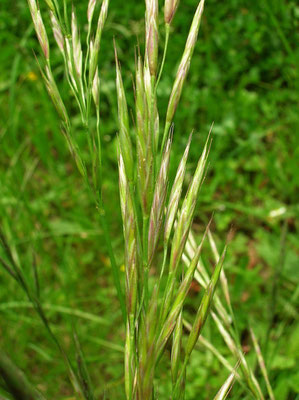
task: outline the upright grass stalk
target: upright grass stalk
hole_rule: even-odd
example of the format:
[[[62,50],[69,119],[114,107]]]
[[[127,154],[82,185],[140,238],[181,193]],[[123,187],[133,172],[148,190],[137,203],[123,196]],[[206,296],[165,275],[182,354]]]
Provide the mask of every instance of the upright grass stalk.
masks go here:
[[[146,0],[145,27],[145,56],[143,66],[139,51],[136,59],[135,116],[136,157],[130,153],[135,150],[131,144],[132,130],[128,124],[129,120],[118,59],[116,57],[116,84],[118,96],[119,118],[119,136],[122,160],[119,166],[120,181],[131,182],[129,193],[131,197],[130,202],[126,196],[128,183],[120,186],[124,225],[125,223],[124,211],[130,203],[134,204],[131,214],[135,216],[136,229],[134,241],[131,233],[124,231],[125,250],[134,243],[140,243],[140,263],[138,281],[139,289],[132,290],[131,284],[127,284],[127,296],[135,301],[137,313],[127,319],[128,328],[126,353],[125,376],[127,399],[153,400],[157,397],[154,385],[155,370],[172,336],[171,368],[172,380],[172,400],[183,399],[187,380],[186,372],[188,363],[205,323],[212,305],[225,324],[224,332],[232,331],[228,345],[234,349],[235,356],[241,359],[241,367],[245,380],[253,395],[259,399],[263,399],[262,392],[254,375],[241,352],[241,347],[237,337],[237,332],[230,326],[234,319],[226,276],[222,268],[225,255],[225,248],[220,257],[208,227],[198,248],[191,232],[192,223],[199,191],[203,181],[210,147],[210,134],[208,137],[186,195],[182,196],[184,178],[191,137],[188,142],[172,186],[169,181],[168,171],[171,152],[172,133],[170,129],[188,73],[197,38],[204,6],[203,0],[198,4],[171,92],[168,105],[162,139],[159,144],[159,119],[157,107],[157,90],[166,60],[170,25],[178,6],[178,1],[165,1],[164,17],[166,35],[161,65],[157,75],[158,39],[158,9],[156,0]],[[205,290],[185,347],[182,347],[182,334],[183,306],[193,278],[197,279]],[[204,240],[207,234],[215,258],[216,266],[211,278],[202,265],[200,257]],[[237,372],[232,372],[217,397],[223,398],[228,391]],[[219,279],[225,299],[224,305],[217,293],[213,306],[214,293]],[[137,176],[132,174],[132,159],[137,162]],[[158,244],[163,241],[163,255],[161,259]],[[129,277],[132,266],[126,263]],[[142,240],[138,239],[138,226],[141,232]],[[190,256],[193,246],[197,247],[189,259],[186,253]],[[182,260],[186,263],[187,269],[182,268]],[[130,353],[135,342],[134,356]]]
[[[172,369],[173,399],[183,398],[187,364],[207,317],[224,260],[224,253],[216,268],[200,306],[184,353],[181,347],[183,306],[197,266],[206,232],[185,275],[181,263],[195,211],[198,194],[202,183],[210,145],[209,135],[188,190],[180,207],[186,164],[191,141],[190,137],[168,197],[169,178],[168,174],[171,150],[172,138],[169,134],[169,129],[177,107],[189,67],[197,36],[204,3],[201,1],[195,14],[177,76],[174,83],[167,112],[164,134],[159,149],[159,120],[157,108],[157,89],[165,61],[170,24],[179,2],[166,3],[165,15],[166,33],[166,42],[159,73],[157,79],[158,51],[158,5],[156,0],[146,0],[145,27],[145,56],[143,66],[140,54],[137,55],[136,68],[135,102],[136,112],[136,158],[132,154],[131,138],[127,108],[118,59],[116,55],[116,84],[118,96],[120,159],[119,163],[121,206],[123,216],[125,249],[134,249],[136,255],[136,243],[140,243],[140,249],[142,268],[134,268],[135,263],[126,256],[127,282],[127,327],[125,377],[127,399],[137,399],[150,400],[155,398],[154,378],[157,365],[163,354],[168,341],[173,334]],[[140,275],[141,288],[132,288],[132,269]],[[159,257],[158,244],[162,238],[164,245],[163,260]],[[137,178],[132,174],[132,162],[137,158]],[[127,230],[128,217],[131,222],[128,226],[133,226],[133,215],[135,219],[136,228]],[[143,241],[138,240],[138,227],[142,232]],[[135,342],[134,355],[130,353]],[[170,246],[170,259],[166,256]],[[134,298],[134,310],[130,309]],[[173,225],[177,216],[176,230]],[[150,271],[157,277],[151,278]],[[132,210],[128,216],[127,208]],[[161,157],[156,156],[159,151]]]

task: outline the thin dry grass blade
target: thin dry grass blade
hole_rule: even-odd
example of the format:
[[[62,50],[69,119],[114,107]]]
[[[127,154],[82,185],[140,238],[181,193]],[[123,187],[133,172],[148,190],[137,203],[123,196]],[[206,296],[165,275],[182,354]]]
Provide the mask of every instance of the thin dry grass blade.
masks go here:
[[[230,311],[231,309],[231,303],[229,291],[228,284],[225,272],[223,270],[220,276],[220,281],[223,293],[225,297],[226,302],[229,307]],[[215,261],[218,262],[219,258],[219,254],[217,248],[217,247],[212,234],[211,231],[209,231],[208,236],[210,244],[214,257]]]
[[[263,395],[259,384],[252,370],[249,366],[243,353],[240,349],[239,344],[235,343],[231,336],[225,328],[215,313],[212,310],[211,315],[215,322],[217,327],[228,347],[232,353],[240,362],[240,366],[245,380],[250,390],[257,399],[264,400],[264,396]]]
[[[214,293],[217,285],[222,268],[226,252],[226,245],[213,273],[211,280],[206,290],[202,300],[198,311],[191,331],[188,340],[186,348],[186,356],[189,357],[197,341],[202,329],[204,325],[209,312]]]
[[[235,368],[235,369],[228,377],[218,392],[214,398],[214,400],[222,400],[226,399],[233,386],[236,375],[237,364]]]
[[[268,391],[269,397],[271,400],[275,400],[275,398],[270,382],[266,366],[264,360],[259,344],[255,335],[252,328],[250,328],[250,332],[253,344],[254,344],[255,351],[257,355],[258,362],[265,380],[267,389]]]

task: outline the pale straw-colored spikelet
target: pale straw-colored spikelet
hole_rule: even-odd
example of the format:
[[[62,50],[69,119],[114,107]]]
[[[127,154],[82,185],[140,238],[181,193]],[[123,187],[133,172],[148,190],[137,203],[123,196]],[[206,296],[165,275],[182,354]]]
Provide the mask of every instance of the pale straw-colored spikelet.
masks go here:
[[[89,0],[87,11],[87,18],[89,23],[91,23],[93,17],[96,4],[97,0]]]
[[[183,87],[187,74],[189,70],[190,64],[197,38],[204,6],[204,0],[201,0],[196,10],[189,33],[182,58],[178,68],[175,80],[169,100],[166,118],[166,127],[168,131],[172,121],[178,104],[180,99]]]
[[[149,66],[147,62],[146,63],[147,58],[145,58],[144,69],[144,88],[147,101],[147,106],[150,112],[150,108],[152,97],[153,88],[152,86],[151,75]]]
[[[137,253],[136,230],[136,225],[134,212],[131,195],[125,169],[124,160],[121,152],[121,148],[119,145],[119,180],[120,198],[123,222],[123,226],[125,245],[125,262],[126,284],[126,301],[128,317],[126,332],[125,357],[125,386],[127,397],[131,399],[134,385],[135,365],[135,340],[134,336],[135,322],[135,317],[137,302],[137,282],[138,278],[137,271]]]
[[[47,61],[48,59],[49,61],[50,53],[49,48],[49,44],[47,34],[39,8],[37,4],[36,0],[28,0],[28,2],[32,18],[37,36],[44,55]]]
[[[92,89],[92,94],[95,105],[97,109],[99,109],[100,95],[100,81],[98,69],[97,67],[96,72],[93,80]]]
[[[192,223],[195,210],[196,203],[198,196],[199,189],[201,185],[204,174],[209,148],[209,139],[208,137],[201,156],[199,160],[192,180],[189,186],[188,191],[185,197],[181,208],[173,238],[171,247],[169,269],[168,279],[163,302],[162,317],[161,317],[164,322],[168,310],[173,298],[173,292],[176,280],[178,277],[178,271],[181,259]]]
[[[176,271],[184,248],[186,243],[193,218],[194,213],[198,194],[202,181],[204,174],[208,153],[208,141],[204,148],[201,156],[198,162],[197,167],[192,180],[189,186],[188,190],[181,208],[177,226],[174,236],[173,240],[171,253],[170,266],[171,270]]]
[[[179,4],[179,0],[165,0],[164,9],[164,18],[165,24],[171,24]]]
[[[72,21],[71,25],[72,31],[72,47],[74,63],[76,71],[77,74],[79,79],[81,79],[82,73],[82,60],[83,56],[82,52],[81,45],[80,37],[78,27],[77,20],[74,8],[72,10]]]
[[[192,136],[190,135],[182,158],[178,167],[174,182],[171,191],[168,202],[166,213],[164,229],[164,242],[167,244],[169,240],[170,236],[177,213],[179,202],[181,196],[185,175],[186,167]]]
[[[89,77],[90,82],[92,82],[95,74],[98,61],[98,58],[102,33],[107,17],[108,12],[109,0],[103,0],[97,24],[96,34],[95,35],[94,44],[92,48],[92,50],[90,50]]]
[[[125,243],[125,263],[127,292],[128,310],[128,314],[135,312],[137,291],[136,292],[137,266],[137,254],[136,231],[136,224],[132,200],[125,168],[124,160],[120,147],[119,152],[119,180],[120,198],[123,222],[123,226]]]
[[[171,145],[171,138],[169,138],[164,152],[156,184],[154,193],[153,200],[149,222],[148,245],[148,263],[150,266],[155,255],[158,242],[160,235],[164,211],[167,192],[168,184],[168,175],[170,155]]]
[[[65,40],[66,49],[67,67],[67,71],[72,85],[72,89],[76,92],[78,92],[79,88],[77,83],[75,67],[74,66],[72,50],[72,46],[71,39],[68,37],[66,37]]]
[[[158,0],[146,0],[146,52],[145,59],[149,67],[150,73],[151,76],[155,76],[157,71],[158,57]]]
[[[152,140],[150,132],[150,125],[148,120],[149,112],[147,97],[145,91],[143,69],[142,61],[140,55],[138,55],[136,66],[136,85],[135,94],[136,116],[136,128],[137,166],[137,176],[138,188],[141,204],[143,215],[147,217],[149,214],[152,200],[153,190],[153,163]]]
[[[115,48],[116,72],[116,83],[118,106],[118,111],[119,133],[119,139],[121,151],[123,158],[126,172],[129,182],[133,182],[134,172],[134,165],[132,147],[130,136],[129,118],[125,93],[123,85],[119,63],[118,61],[116,47]]]
[[[60,25],[54,13],[51,10],[50,15],[51,21],[53,34],[59,49],[64,56],[64,40],[63,33],[62,33]]]

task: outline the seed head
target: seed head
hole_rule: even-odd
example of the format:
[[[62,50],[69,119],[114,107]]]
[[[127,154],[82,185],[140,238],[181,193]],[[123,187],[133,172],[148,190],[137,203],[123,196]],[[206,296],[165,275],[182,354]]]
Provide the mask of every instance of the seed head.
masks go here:
[[[158,177],[155,189],[154,194],[150,217],[149,223],[148,244],[148,261],[149,265],[150,265],[156,252],[156,248],[157,246],[161,228],[164,210],[167,191],[168,177],[169,162],[170,156],[171,142],[171,138],[169,138],[164,152]]]
[[[58,21],[54,13],[52,12],[50,12],[51,21],[52,25],[52,29],[54,37],[59,48],[62,54],[64,54],[64,38]]]
[[[165,221],[164,240],[167,244],[172,230],[173,225],[177,212],[179,202],[181,195],[184,179],[185,174],[186,166],[192,135],[190,135],[184,154],[182,158],[178,167],[176,175],[171,191],[169,199],[167,208]]]
[[[150,73],[152,77],[156,75],[158,59],[158,0],[146,0],[146,54],[145,59],[149,67]]]
[[[166,24],[170,25],[175,14],[179,4],[179,0],[165,0],[164,11],[164,18],[165,24]]]
[[[124,163],[126,174],[129,182],[133,182],[134,172],[134,162],[133,157],[132,146],[130,136],[129,119],[126,98],[117,55],[116,46],[115,49],[116,71],[116,83],[118,103],[118,111],[119,133],[119,137],[120,147]]]
[[[184,83],[189,70],[190,64],[194,49],[196,43],[202,15],[204,7],[204,0],[201,0],[194,15],[192,23],[187,40],[182,58],[178,68],[177,74],[175,80],[169,101],[168,106],[166,118],[166,124],[170,125],[172,121],[178,104],[180,99]]]
[[[74,65],[72,61],[73,58],[72,53],[72,45],[71,40],[69,37],[65,37],[65,44],[67,60],[67,67],[69,76],[71,80],[71,82],[75,91],[78,91],[77,83],[75,77],[76,72],[73,66]]]
[[[152,143],[152,139],[150,133],[150,128],[148,115],[149,113],[146,93],[145,93],[143,69],[141,56],[138,56],[136,68],[136,88],[135,93],[136,115],[136,128],[137,134],[136,138],[137,152],[137,173],[138,187],[142,210],[145,216],[149,216],[153,192],[153,164]]]
[[[93,16],[96,3],[97,0],[89,0],[87,12],[87,18],[89,23],[91,23]]]
[[[137,252],[136,229],[135,217],[131,195],[129,188],[129,184],[127,179],[124,161],[121,150],[119,146],[119,183],[121,207],[123,222],[123,228],[125,243],[125,260],[126,282],[127,308],[128,315],[135,313],[137,296]]]
[[[35,29],[38,39],[46,60],[49,60],[49,44],[47,35],[46,31],[41,15],[40,11],[37,5],[36,0],[28,0],[28,2],[31,14]]]
[[[98,61],[98,56],[100,48],[101,37],[105,22],[107,18],[108,8],[109,4],[109,0],[103,0],[100,13],[98,20],[96,33],[94,41],[94,45],[91,51],[90,52],[90,65],[89,78],[91,82],[93,81]]]
[[[74,8],[73,7],[72,14],[72,41],[73,53],[74,63],[78,77],[79,78],[81,77],[82,71],[82,54],[80,37],[78,29],[77,19],[76,17]]]
[[[190,184],[181,209],[180,214],[174,236],[172,245],[170,263],[170,268],[175,271],[179,264],[182,253],[186,243],[193,218],[194,213],[198,194],[202,181],[206,163],[208,154],[208,139],[200,158],[198,162],[196,170],[193,178]]]
[[[97,109],[99,109],[100,93],[100,80],[98,72],[98,68],[97,67],[93,82],[92,89],[92,94],[95,105]]]

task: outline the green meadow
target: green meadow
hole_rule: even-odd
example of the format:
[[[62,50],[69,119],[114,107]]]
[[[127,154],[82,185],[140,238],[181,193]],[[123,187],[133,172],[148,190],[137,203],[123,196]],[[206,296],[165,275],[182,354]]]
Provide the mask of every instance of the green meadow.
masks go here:
[[[175,116],[169,174],[172,181],[191,132],[193,137],[186,169],[184,191],[189,185],[212,124],[211,144],[204,181],[200,189],[192,227],[195,237],[200,239],[212,215],[211,231],[219,249],[223,249],[229,233],[230,238],[223,266],[227,279],[241,348],[267,399],[267,389],[250,334],[251,326],[259,343],[275,398],[279,400],[299,400],[299,330],[298,319],[299,291],[299,244],[298,227],[299,205],[299,5],[295,0],[225,1],[207,0],[190,68]],[[46,89],[40,69],[43,65],[42,55],[26,0],[0,0],[0,230],[1,236],[0,258],[7,266],[11,261],[19,266],[29,286],[33,288],[55,336],[74,367],[83,363],[89,373],[95,399],[124,399],[124,351],[125,331],[111,264],[94,200],[74,162],[61,131],[61,122]],[[144,55],[144,1],[111,0],[102,36],[98,62],[101,85],[102,185],[108,228],[122,289],[125,285],[124,243],[118,181],[118,112],[113,38],[116,43],[130,120],[134,119],[134,80],[137,43]],[[47,399],[77,399],[68,378],[66,363],[32,302],[20,284],[2,264],[0,268],[0,400],[25,399],[10,393],[1,362],[2,352],[26,374],[27,379]],[[197,3],[193,0],[180,1],[173,21],[165,65],[157,91],[160,119],[165,120],[168,101]],[[212,399],[229,375],[219,358],[198,341],[189,361],[186,383],[185,400]],[[40,6],[49,37],[52,71],[66,106],[83,161],[89,162],[90,153],[74,97],[67,82],[62,56],[51,33],[46,1],[40,0]],[[209,315],[201,333],[230,365],[235,366],[237,362]],[[170,344],[156,370],[159,381],[157,399],[170,399],[171,383],[169,370]],[[192,324],[205,289],[193,279],[184,307],[184,319]],[[81,37],[87,35],[86,1],[74,0]],[[252,395],[237,378],[228,399],[253,399]],[[159,1],[159,63],[162,57],[164,41],[163,1]],[[213,253],[206,242],[201,261],[213,271]],[[187,341],[188,330],[184,327],[182,334],[183,344]],[[95,129],[97,118],[93,115],[89,123]],[[163,254],[161,242],[156,251]]]

